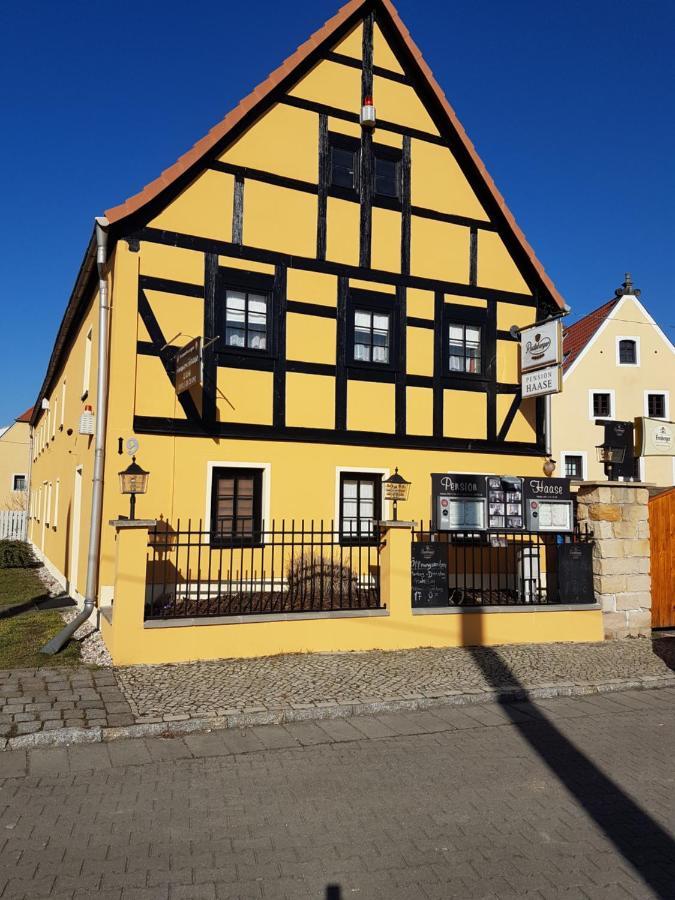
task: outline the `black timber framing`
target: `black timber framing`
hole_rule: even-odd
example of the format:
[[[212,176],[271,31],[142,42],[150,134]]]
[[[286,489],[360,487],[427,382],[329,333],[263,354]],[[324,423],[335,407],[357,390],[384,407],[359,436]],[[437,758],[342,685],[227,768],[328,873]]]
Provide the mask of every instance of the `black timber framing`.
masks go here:
[[[327,244],[327,204],[329,173],[329,151],[328,128],[328,118],[326,114],[319,114],[319,123],[318,154],[319,159],[318,174],[319,179],[317,213],[317,260],[325,260]]]
[[[177,281],[170,279],[144,275],[139,275],[139,285],[142,289],[174,294],[182,296],[204,299],[204,287],[200,285]]]
[[[203,377],[204,381],[203,390],[202,415],[204,426],[212,431],[216,426],[216,399],[217,379],[216,346],[215,338],[219,336],[216,331],[216,298],[218,275],[218,253],[206,252],[205,257],[204,318],[204,346],[202,353]]]
[[[522,401],[522,395],[521,390],[519,387],[514,395],[513,400],[501,425],[497,438],[498,441],[505,441],[509,430],[514,420]]]
[[[371,261],[372,222],[373,178],[373,136],[370,128],[362,127],[361,132],[360,175],[360,240],[359,263],[362,268],[369,268]],[[363,62],[361,84],[361,103],[363,104],[366,97],[372,97],[373,85],[373,45],[374,15],[371,11],[363,20],[362,49]]]
[[[455,282],[447,282],[432,278],[394,273],[382,270],[352,266],[342,263],[326,261],[268,250],[176,232],[148,227],[142,229],[133,236],[140,240],[171,246],[274,264],[281,263],[287,267],[391,285],[417,288],[479,299],[499,301],[533,308],[537,306],[537,299],[530,295]]]
[[[336,431],[346,432],[347,426],[347,325],[349,287],[348,280],[344,275],[338,278],[337,317],[336,366],[335,395],[335,427]]]
[[[411,85],[410,79],[405,75],[380,66],[372,65],[373,74],[402,84]],[[324,57],[326,60],[341,64],[356,69],[362,69],[362,61],[334,51],[329,51]]]
[[[541,449],[535,444],[516,442],[501,442],[479,439],[437,438],[413,435],[399,436],[392,432],[373,432],[287,427],[281,431],[276,431],[273,425],[260,425],[218,422],[213,430],[207,431],[200,422],[162,417],[134,416],[134,431],[139,433],[178,436],[213,437],[247,440],[269,440],[285,442],[296,442],[412,449],[507,454],[519,456],[541,456]]]
[[[285,428],[286,408],[286,325],[287,321],[286,308],[286,295],[287,271],[285,266],[277,265],[275,269],[272,306],[276,333],[275,338],[276,353],[275,357],[273,391],[273,425],[276,431]]]
[[[411,232],[411,141],[409,135],[404,135],[402,143],[401,178],[401,273],[407,276],[410,272]]]
[[[166,339],[150,305],[143,288],[139,284],[138,295],[138,312],[150,337],[154,351],[153,356],[158,356],[171,383],[175,387],[175,359],[178,348],[166,345]],[[191,395],[187,391],[177,395],[177,399],[181,406],[188,420],[195,422],[200,420],[199,412]]]
[[[443,439],[444,394],[443,371],[444,348],[443,348],[444,296],[443,292],[436,291],[434,301],[434,318],[438,325],[434,330],[433,392],[433,404],[432,431],[434,439],[439,440]]]
[[[488,380],[486,385],[487,409],[487,439],[491,442],[496,441],[496,418],[497,414],[496,385],[497,362],[496,355],[496,342],[497,304],[488,304],[486,320],[484,345],[487,360],[486,373]]]
[[[232,235],[232,243],[240,245],[243,243],[243,227],[244,205],[244,190],[245,178],[243,174],[237,173],[235,177],[233,200]]]
[[[407,430],[407,408],[406,385],[407,355],[406,323],[407,317],[407,296],[405,287],[398,287],[396,293],[399,321],[398,351],[397,370],[395,374],[395,432],[398,437],[405,435]]]

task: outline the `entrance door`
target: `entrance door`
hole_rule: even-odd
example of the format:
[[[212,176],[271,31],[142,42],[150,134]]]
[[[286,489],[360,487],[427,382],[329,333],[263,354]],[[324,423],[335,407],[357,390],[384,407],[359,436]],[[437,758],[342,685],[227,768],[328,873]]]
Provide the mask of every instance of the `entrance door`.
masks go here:
[[[675,627],[675,549],[672,538],[675,533],[675,487],[653,497],[649,500],[649,511],[651,567],[652,615],[652,628]]]
[[[77,591],[78,581],[80,538],[82,486],[82,465],[75,468],[72,510],[70,548],[69,558],[70,562],[68,576],[68,588],[71,593]]]

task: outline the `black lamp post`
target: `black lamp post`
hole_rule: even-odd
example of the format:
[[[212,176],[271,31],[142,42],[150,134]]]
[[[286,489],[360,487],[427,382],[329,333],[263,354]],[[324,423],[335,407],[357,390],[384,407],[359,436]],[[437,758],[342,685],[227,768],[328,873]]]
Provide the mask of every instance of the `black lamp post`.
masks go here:
[[[625,457],[626,449],[627,448],[613,445],[605,441],[601,444],[596,446],[597,456],[598,461],[604,464],[605,473],[609,480],[614,480],[614,466],[623,463]]]
[[[136,494],[144,494],[147,490],[149,473],[141,468],[136,462],[136,457],[132,456],[132,462],[127,468],[119,473],[121,494],[130,494],[130,520],[135,520],[135,512]]]
[[[388,478],[382,480],[385,487],[385,499],[393,501],[393,521],[397,521],[397,504],[400,499],[404,501],[408,499],[411,483],[402,477],[398,472],[398,468],[396,466],[395,473]]]

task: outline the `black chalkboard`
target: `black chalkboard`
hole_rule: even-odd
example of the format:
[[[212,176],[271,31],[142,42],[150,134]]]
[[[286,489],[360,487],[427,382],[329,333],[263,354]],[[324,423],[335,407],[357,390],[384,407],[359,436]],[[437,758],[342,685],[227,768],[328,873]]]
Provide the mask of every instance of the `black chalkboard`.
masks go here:
[[[592,555],[592,545],[587,543],[558,544],[558,572],[559,602],[564,604],[594,603]]]
[[[443,606],[448,606],[448,573],[447,544],[437,542],[412,542],[411,547],[411,578],[412,604],[413,608]]]

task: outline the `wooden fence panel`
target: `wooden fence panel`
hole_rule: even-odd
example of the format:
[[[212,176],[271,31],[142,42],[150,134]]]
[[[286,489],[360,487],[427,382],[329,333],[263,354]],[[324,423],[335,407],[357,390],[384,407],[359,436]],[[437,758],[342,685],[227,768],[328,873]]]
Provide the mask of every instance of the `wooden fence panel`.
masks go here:
[[[673,539],[675,535],[675,488],[649,499],[649,510],[651,563],[652,613],[652,627],[658,628],[675,626],[675,553],[673,547]]]
[[[26,540],[26,535],[27,515],[26,511],[18,510],[0,510],[0,540]]]

